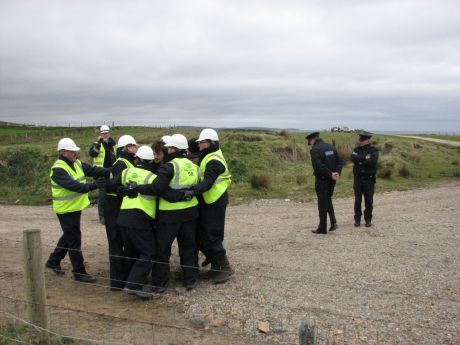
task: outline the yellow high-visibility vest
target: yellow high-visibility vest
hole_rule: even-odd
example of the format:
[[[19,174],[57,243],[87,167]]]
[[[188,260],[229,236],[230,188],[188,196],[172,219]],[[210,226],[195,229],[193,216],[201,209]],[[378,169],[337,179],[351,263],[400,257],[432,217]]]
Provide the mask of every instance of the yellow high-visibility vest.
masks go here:
[[[77,193],[64,188],[53,181],[52,177],[54,168],[61,168],[65,170],[73,180],[77,181],[80,183],[86,183],[86,178],[83,171],[81,160],[76,160],[73,164],[75,171],[63,160],[57,160],[53,165],[50,173],[53,208],[56,214],[61,214],[68,213],[82,210],[90,205],[88,193]]]
[[[123,197],[123,200],[120,209],[137,209],[141,210],[145,213],[152,218],[156,218],[156,211],[157,197],[153,195],[144,195],[139,193],[136,198],[130,198],[127,196]],[[144,184],[150,184],[156,179],[157,175],[147,170],[135,167],[131,168],[123,169],[122,176],[122,184],[126,186],[131,182],[134,182],[139,185]]]
[[[169,162],[173,165],[174,170],[174,174],[171,180],[169,185],[171,189],[187,189],[194,185],[198,183],[200,174],[199,167],[192,162],[186,158],[176,158]],[[160,197],[159,210],[179,210],[189,208],[197,205],[198,201],[196,197],[194,197],[189,201],[181,201],[172,203]]]
[[[219,148],[217,151],[210,153],[205,156],[201,162],[200,167],[202,175],[201,178],[201,182],[204,178],[204,174],[208,163],[213,160],[217,160],[223,164],[225,168],[224,172],[218,176],[213,185],[210,189],[202,194],[204,200],[206,204],[210,204],[216,201],[221,197],[231,184],[231,175],[229,171],[228,167],[222,152]]]

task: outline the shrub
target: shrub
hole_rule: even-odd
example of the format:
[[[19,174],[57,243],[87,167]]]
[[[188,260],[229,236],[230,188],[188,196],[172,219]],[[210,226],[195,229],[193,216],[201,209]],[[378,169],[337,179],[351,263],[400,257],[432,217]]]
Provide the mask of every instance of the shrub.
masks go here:
[[[418,151],[414,151],[409,154],[409,159],[414,162],[417,163],[419,163],[421,159],[421,153]]]
[[[398,175],[401,177],[406,178],[410,177],[411,174],[407,167],[404,164],[398,171]]]
[[[242,134],[240,135],[234,134],[227,136],[227,140],[232,141],[239,141],[250,142],[263,141],[263,139],[261,136],[257,135],[250,135]]]
[[[390,154],[393,148],[393,145],[390,143],[385,143],[382,152],[383,155],[387,155]]]
[[[306,183],[307,181],[307,176],[303,174],[300,174],[296,176],[296,182],[298,185],[302,185]]]
[[[344,163],[344,165],[348,164],[351,160],[351,155],[353,151],[353,148],[349,145],[341,145],[337,147],[337,149],[338,155],[343,159]]]
[[[279,136],[286,137],[286,138],[289,137],[289,132],[285,129],[281,130],[278,134]]]
[[[262,173],[255,173],[251,175],[250,181],[252,188],[262,190],[266,190],[270,189],[271,185],[271,177]]]
[[[392,175],[394,164],[395,163],[391,161],[385,162],[379,161],[378,164],[378,171],[377,176],[384,179],[390,179]]]
[[[453,177],[460,178],[460,171],[457,171],[453,173]]]
[[[307,157],[306,158],[306,154],[302,151],[297,150],[296,146],[293,147],[287,146],[283,147],[274,147],[272,150],[273,153],[279,155],[279,158],[284,161],[305,161]]]
[[[452,161],[451,165],[452,164],[453,165],[457,165],[460,163],[457,161]]]

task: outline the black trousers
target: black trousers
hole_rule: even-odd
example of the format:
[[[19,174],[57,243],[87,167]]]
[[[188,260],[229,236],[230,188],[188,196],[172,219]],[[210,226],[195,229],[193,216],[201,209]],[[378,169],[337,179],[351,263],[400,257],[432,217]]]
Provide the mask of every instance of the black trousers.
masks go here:
[[[183,272],[185,284],[193,282],[197,279],[198,269],[198,251],[196,243],[196,238],[197,218],[192,220],[181,222],[165,222],[159,221],[156,230],[156,249],[157,253],[152,280],[152,284],[156,286],[165,286],[168,280],[170,268],[169,264],[170,260],[172,244],[176,236],[179,250],[180,263]]]
[[[155,258],[155,251],[154,247],[155,243],[154,231],[153,228],[149,229],[138,229],[122,227],[123,236],[125,247],[125,254],[127,257],[127,266],[129,269],[126,286],[127,288],[135,290],[141,290],[146,281],[149,274],[152,268],[153,262]]]
[[[73,273],[86,274],[86,270],[84,264],[84,260],[81,249],[81,232],[80,228],[81,220],[81,211],[62,214],[57,214],[63,233],[59,240],[55,249],[49,256],[48,262],[53,265],[59,265],[62,259],[69,253],[69,257],[73,268]]]
[[[100,220],[104,219],[105,221],[104,211],[105,213],[106,195],[107,193],[105,188],[102,188],[98,190],[98,212],[99,218]]]
[[[332,199],[336,182],[336,181],[330,179],[326,179],[316,178],[315,183],[315,190],[317,195],[319,215],[319,224],[317,230],[320,232],[327,233],[327,215],[329,215],[330,223],[332,224],[336,223],[336,221]]]
[[[117,224],[117,220],[120,209],[121,203],[119,199],[111,196],[107,196],[104,209],[104,215],[105,225],[108,243],[110,272],[110,286],[114,288],[124,288],[126,279],[129,272],[129,268],[126,262],[124,248],[124,243],[122,233],[122,227]]]
[[[208,207],[201,205],[199,210],[200,214],[198,229],[199,249],[212,263],[217,263],[226,255],[226,251],[223,245],[225,224],[226,205],[219,207]]]
[[[362,203],[362,197],[364,196],[365,209],[364,212],[364,218],[367,222],[372,220],[373,204],[373,197],[375,189],[375,181],[372,179],[364,179],[356,177],[354,179],[354,192],[355,196],[354,211],[354,218],[359,221],[361,219],[362,213],[361,207]]]

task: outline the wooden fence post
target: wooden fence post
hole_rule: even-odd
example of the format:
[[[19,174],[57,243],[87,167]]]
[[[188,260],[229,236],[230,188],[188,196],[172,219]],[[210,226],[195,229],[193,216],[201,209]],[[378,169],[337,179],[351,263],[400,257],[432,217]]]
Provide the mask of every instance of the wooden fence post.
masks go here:
[[[317,345],[317,327],[316,323],[310,320],[308,322],[306,321],[302,321],[299,330],[299,345]]]
[[[42,254],[41,235],[40,230],[34,229],[23,231],[23,247],[26,283],[27,295],[27,305],[29,320],[30,323],[44,329],[49,330],[49,321],[48,312],[46,306],[46,296],[44,272],[42,261]],[[38,328],[30,326],[30,342],[34,344],[49,344],[50,340],[49,333]]]

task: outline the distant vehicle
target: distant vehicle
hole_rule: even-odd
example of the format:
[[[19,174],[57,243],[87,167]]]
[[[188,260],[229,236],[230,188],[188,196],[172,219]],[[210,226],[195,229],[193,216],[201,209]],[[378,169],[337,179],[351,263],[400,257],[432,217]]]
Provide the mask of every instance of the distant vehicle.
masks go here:
[[[343,132],[348,133],[353,131],[349,129],[350,128],[346,126],[338,127],[340,126],[335,126],[331,128],[331,132]]]

